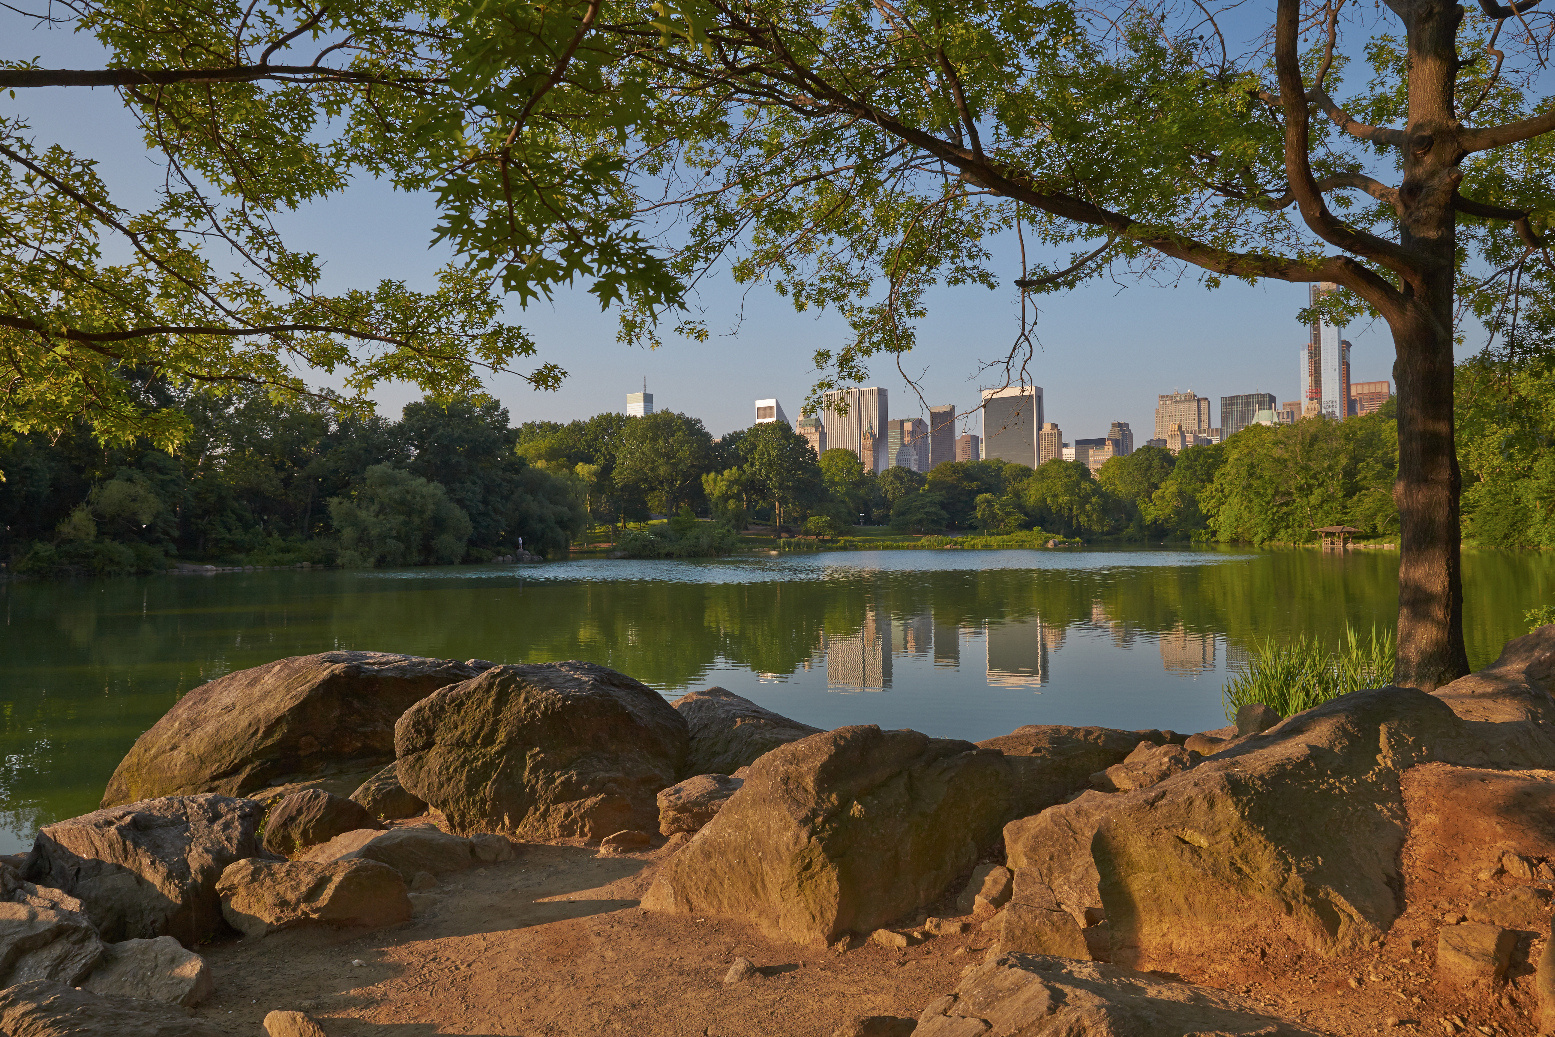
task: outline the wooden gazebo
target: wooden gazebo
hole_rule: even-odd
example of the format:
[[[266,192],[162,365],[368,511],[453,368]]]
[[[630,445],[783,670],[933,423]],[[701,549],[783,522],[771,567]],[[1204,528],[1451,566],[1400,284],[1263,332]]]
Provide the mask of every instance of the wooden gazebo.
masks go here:
[[[1351,536],[1363,531],[1356,528],[1345,525],[1339,526],[1315,527],[1314,531],[1322,534],[1322,545],[1324,550],[1344,550],[1348,548]]]

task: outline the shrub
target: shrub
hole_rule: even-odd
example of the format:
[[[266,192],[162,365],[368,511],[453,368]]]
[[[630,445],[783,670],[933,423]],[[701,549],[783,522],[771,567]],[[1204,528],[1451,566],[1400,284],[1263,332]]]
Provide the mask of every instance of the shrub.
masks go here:
[[[667,525],[641,530],[629,530],[617,540],[617,551],[624,557],[654,559],[675,558],[711,557],[729,554],[738,544],[738,534],[728,526],[712,523],[700,523],[681,536]]]
[[[1524,619],[1529,625],[1530,632],[1546,625],[1555,624],[1555,604],[1548,604],[1532,609],[1525,613]]]
[[[340,563],[348,567],[370,567],[382,565],[448,564],[458,562],[464,555],[473,528],[467,513],[449,500],[443,485],[410,474],[390,464],[379,464],[366,469],[366,485],[352,498],[331,498],[328,504],[331,520],[340,536]]]
[[[1334,652],[1304,634],[1293,643],[1280,646],[1271,639],[1256,648],[1247,666],[1223,686],[1223,698],[1227,717],[1233,719],[1239,706],[1260,702],[1286,718],[1353,691],[1384,686],[1393,681],[1395,658],[1394,636],[1389,630],[1381,633],[1373,626],[1368,640],[1363,642],[1354,629],[1347,626],[1344,639]]]

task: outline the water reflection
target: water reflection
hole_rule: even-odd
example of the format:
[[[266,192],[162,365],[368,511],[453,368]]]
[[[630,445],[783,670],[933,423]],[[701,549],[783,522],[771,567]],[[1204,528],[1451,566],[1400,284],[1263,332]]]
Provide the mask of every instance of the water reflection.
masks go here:
[[[1397,557],[1383,552],[1229,551],[1088,552],[884,552],[702,562],[577,562],[533,568],[449,568],[371,573],[287,572],[57,584],[0,583],[0,850],[42,821],[91,809],[127,745],[189,689],[220,674],[287,655],[347,647],[514,662],[575,658],[602,663],[637,677],[671,696],[716,682],[810,724],[876,723],[977,740],[1025,723],[1088,723],[1195,730],[1223,724],[1219,685],[1260,639],[1306,632],[1333,642],[1348,623],[1364,628],[1394,623]],[[1470,661],[1481,666],[1522,629],[1522,612],[1555,596],[1555,555],[1473,551],[1464,557]]]

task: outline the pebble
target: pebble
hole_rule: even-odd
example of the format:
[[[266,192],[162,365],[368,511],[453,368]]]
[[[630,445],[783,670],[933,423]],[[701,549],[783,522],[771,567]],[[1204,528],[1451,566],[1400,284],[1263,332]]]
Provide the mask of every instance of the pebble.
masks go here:
[[[735,959],[723,979],[723,985],[729,986],[760,978],[762,975],[759,969],[749,960],[742,957]]]
[[[351,963],[352,967],[362,967],[366,964],[364,960],[360,959],[353,959]]]
[[[1395,1016],[1388,1016],[1385,1020],[1385,1025],[1389,1028],[1393,1028],[1398,1026],[1400,1022],[1399,1018]]]

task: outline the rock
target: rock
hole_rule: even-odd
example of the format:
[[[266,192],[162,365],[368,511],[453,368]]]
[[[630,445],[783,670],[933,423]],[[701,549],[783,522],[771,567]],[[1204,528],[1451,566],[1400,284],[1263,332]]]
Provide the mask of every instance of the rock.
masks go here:
[[[657,798],[659,813],[659,833],[670,836],[678,832],[693,834],[710,821],[724,804],[743,784],[743,779],[723,774],[702,774],[687,779],[659,792]]]
[[[820,729],[791,720],[720,687],[712,687],[705,690],[687,693],[675,701],[674,707],[688,725],[690,744],[685,773],[726,775],[752,763],[766,753],[779,746],[819,733]]]
[[[278,1010],[269,1012],[264,1019],[263,1024],[268,1037],[325,1037],[325,1032],[316,1021],[303,1012]]]
[[[1203,758],[1198,753],[1176,744],[1159,745],[1149,742],[1143,742],[1123,761],[1091,776],[1091,784],[1097,789],[1107,792],[1131,791],[1152,786],[1197,764]]]
[[[419,893],[437,887],[437,882],[436,878],[431,872],[421,871],[416,873],[409,881],[409,888]]]
[[[407,921],[412,913],[405,880],[392,868],[376,861],[354,858],[324,863],[309,861],[272,861],[254,858],[236,862],[224,871],[218,886],[223,914],[228,923],[248,937],[259,937],[276,930],[311,924],[345,927],[378,928]]]
[[[356,858],[377,861],[397,870],[408,882],[420,871],[438,874],[466,870],[476,864],[474,844],[471,840],[450,834],[430,826],[417,826],[384,831],[368,830],[345,833],[307,851],[299,860],[323,863]]]
[[[642,904],[650,910],[744,918],[791,940],[830,944],[845,932],[868,933],[937,901],[958,875],[966,874],[982,851],[994,846],[1003,822],[1058,802],[1085,783],[1094,770],[1120,760],[1149,732],[1120,732],[1097,728],[1029,727],[982,745],[930,738],[920,733],[857,725],[811,736],[772,750],[753,764],[744,785],[682,851],[663,863]]]
[[[1555,651],[1555,625],[1548,625],[1509,642],[1492,665],[1441,687],[1434,694],[1464,720],[1471,736],[1467,748],[1451,761],[1468,766],[1502,769],[1522,768],[1555,769]]]
[[[115,1037],[225,1037],[225,1030],[205,1021],[190,1017],[185,1008],[159,1001],[104,995],[52,981],[32,981],[0,989],[0,1032],[10,1037],[76,1037],[80,1035],[111,1035]]]
[[[0,900],[37,907],[84,914],[86,910],[81,900],[53,887],[35,885],[22,877],[22,870],[25,866],[26,854],[20,854],[19,860],[0,862]]]
[[[61,889],[79,899],[103,938],[112,942],[169,935],[191,948],[218,934],[223,924],[215,884],[229,863],[261,854],[257,830],[263,811],[256,801],[206,794],[150,800],[102,810],[45,826],[38,834],[23,873],[29,881]]]
[[[97,966],[103,955],[103,946],[96,930],[86,916],[72,912],[3,901],[0,905],[0,986],[36,980],[50,980],[76,985]]]
[[[1440,700],[1417,690],[1390,687],[1353,693],[1298,715],[1149,789],[1110,795],[1093,791],[1005,827],[1008,862],[1015,874],[1015,899],[1054,900],[1084,929],[1105,918],[1110,960],[1136,967],[1191,972],[1194,960],[1227,945],[1258,947],[1282,936],[1323,953],[1363,946],[1378,938],[1401,911],[1399,855],[1405,839],[1405,816],[1399,776],[1463,734],[1463,724]]]
[[[1475,879],[1480,873],[1502,874],[1525,881],[1535,881],[1539,864],[1555,857],[1555,773],[1507,773],[1494,770],[1430,763],[1408,770],[1401,779],[1402,796],[1410,832],[1403,856],[1406,885],[1412,888],[1430,886],[1442,897],[1456,901],[1480,896],[1484,883]]]
[[[959,919],[950,919],[932,916],[925,920],[924,926],[926,930],[936,936],[960,935],[972,930],[972,923]]]
[[[1234,724],[1238,738],[1261,733],[1275,726],[1284,719],[1278,712],[1263,703],[1248,703],[1239,707],[1236,713]]]
[[[509,839],[500,835],[485,833],[470,837],[471,847],[475,858],[478,862],[488,864],[514,860],[516,853],[515,847]]]
[[[995,918],[995,943],[990,950],[991,957],[1011,952],[1056,956],[1087,961],[1095,956],[1080,925],[1051,895],[1043,895],[1040,888],[1031,894],[1012,899]]]
[[[474,677],[485,667],[445,660],[370,652],[338,651],[288,658],[227,675],[192,690],[136,741],[108,783],[102,805],[111,806],[152,798],[207,792],[242,795],[297,779],[380,766],[394,759],[394,724],[408,707],[439,688]]]
[[[887,928],[881,928],[872,932],[870,936],[871,942],[888,949],[906,949],[917,944],[919,941],[913,938],[911,934]]]
[[[170,936],[153,939],[139,939],[106,945],[102,962],[81,985],[83,989],[99,994],[160,1001],[192,1008],[214,994],[215,985],[209,969],[201,956],[186,949]]]
[[[375,774],[352,793],[350,798],[364,807],[373,817],[385,820],[394,820],[421,816],[427,811],[428,805],[422,800],[406,791],[399,781],[396,764],[392,763]]]
[[[1223,992],[1111,966],[1049,957],[1013,954],[1000,956],[967,974],[954,994],[938,999],[925,1010],[912,1033],[917,1037],[1105,1037],[1117,1034],[1147,1034],[1151,1037],[1175,1037],[1211,1033],[1219,1035],[1257,1034],[1263,1037],[1310,1037],[1309,1032],[1263,1013],[1261,1006]]]
[[[1467,905],[1466,915],[1469,920],[1527,932],[1541,933],[1549,927],[1551,915],[1551,893],[1547,890],[1528,887],[1518,887],[1508,891],[1480,899]]]
[[[1517,939],[1516,932],[1496,926],[1473,922],[1443,926],[1439,933],[1436,960],[1436,972],[1439,980],[1457,987],[1492,986],[1504,980]]]
[[[315,788],[286,796],[270,808],[266,818],[264,844],[266,849],[281,856],[289,857],[312,846],[327,842],[341,833],[379,827],[372,815],[359,803]]]
[[[834,1031],[832,1037],[910,1037],[916,1025],[915,1021],[909,1018],[876,1015],[856,1017]]]
[[[473,679],[437,692],[409,709],[396,725],[397,770],[402,786],[444,813],[456,832],[503,831],[535,839],[580,837],[593,840],[624,829],[654,831],[658,825],[657,792],[673,783],[686,758],[686,721],[656,691],[622,674],[590,663],[566,662],[496,667]]]
[[[974,869],[970,879],[957,900],[957,907],[961,914],[975,914],[985,918],[1009,901],[1012,890],[1012,875],[1008,868],[995,864],[983,864]]]
[[[754,979],[762,978],[762,972],[749,960],[741,957],[734,960],[723,979],[723,985],[729,986],[747,982]]]
[[[1539,1004],[1539,1033],[1548,1033],[1555,1030],[1555,924],[1544,933],[1544,946],[1536,965],[1534,984]]]
[[[1235,724],[1224,728],[1189,735],[1183,743],[1185,748],[1204,756],[1216,754],[1233,746],[1239,740]]]
[[[653,840],[647,832],[633,830],[623,830],[610,835],[601,840],[600,845],[602,850],[626,851],[648,848]]]

